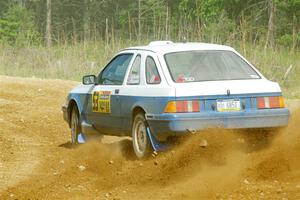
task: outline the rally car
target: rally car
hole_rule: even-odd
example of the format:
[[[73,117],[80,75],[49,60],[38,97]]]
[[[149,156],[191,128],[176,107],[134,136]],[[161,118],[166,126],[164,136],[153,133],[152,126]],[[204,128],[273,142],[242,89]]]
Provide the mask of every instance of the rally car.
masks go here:
[[[196,132],[213,127],[233,129],[238,128],[265,128],[287,126],[289,117],[289,111],[285,106],[281,90],[278,84],[268,80],[249,62],[231,47],[220,45],[201,43],[174,43],[170,41],[155,41],[146,46],[131,47],[123,50],[113,57],[98,75],[88,75],[83,77],[82,84],[76,87],[68,94],[66,102],[62,108],[64,117],[71,129],[71,138],[73,143],[84,142],[86,136],[98,134],[104,135],[131,136],[134,152],[139,159],[145,157],[154,150],[158,151],[163,150],[170,138]]]

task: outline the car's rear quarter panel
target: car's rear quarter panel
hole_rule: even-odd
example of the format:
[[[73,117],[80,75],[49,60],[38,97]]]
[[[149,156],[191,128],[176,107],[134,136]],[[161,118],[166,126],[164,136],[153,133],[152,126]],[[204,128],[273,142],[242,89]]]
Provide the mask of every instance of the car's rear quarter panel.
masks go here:
[[[121,91],[120,95],[121,109],[121,115],[123,119],[123,126],[125,131],[130,131],[133,119],[134,110],[137,108],[141,108],[145,113],[162,114],[167,103],[167,102],[175,99],[175,88],[169,86],[165,84],[161,85],[139,86],[127,86],[127,88]]]

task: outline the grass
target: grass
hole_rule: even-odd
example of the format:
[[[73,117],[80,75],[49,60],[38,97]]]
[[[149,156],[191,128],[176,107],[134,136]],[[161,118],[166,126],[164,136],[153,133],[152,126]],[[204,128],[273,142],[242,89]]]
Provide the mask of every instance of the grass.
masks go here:
[[[66,79],[80,81],[82,76],[88,74],[98,74],[108,61],[115,54],[121,49],[137,44],[129,41],[115,41],[112,46],[106,46],[104,41],[99,41],[95,43],[78,43],[75,45],[57,45],[50,48],[46,48],[42,46],[28,47],[14,47],[4,45],[0,46],[0,74],[4,75],[28,77],[52,78],[59,79]],[[237,45],[231,45],[239,51],[265,75],[269,79],[280,83],[285,96],[289,98],[300,98],[300,52],[292,52],[285,48],[268,49],[264,50],[263,46],[247,44],[246,51],[240,49],[240,44]],[[286,79],[287,80],[283,80],[285,73],[291,65],[291,70]],[[148,41],[143,43],[148,44]]]
[[[44,78],[54,78],[63,79],[80,80],[83,74],[98,74],[107,61],[120,49],[127,45],[126,44],[122,45],[118,44],[113,48],[106,48],[103,43],[99,42],[99,43],[90,44],[64,45],[55,46],[50,48],[41,47],[28,47],[16,48],[9,46],[2,46],[0,52],[0,74],[15,76],[31,77],[32,76]]]
[[[282,88],[284,95],[290,98],[300,98],[300,52],[291,52],[286,49],[267,49],[265,52],[264,49],[260,47],[251,47],[249,52],[245,55],[249,61],[255,65],[262,73],[268,79],[279,83]],[[288,72],[289,67],[290,71]]]

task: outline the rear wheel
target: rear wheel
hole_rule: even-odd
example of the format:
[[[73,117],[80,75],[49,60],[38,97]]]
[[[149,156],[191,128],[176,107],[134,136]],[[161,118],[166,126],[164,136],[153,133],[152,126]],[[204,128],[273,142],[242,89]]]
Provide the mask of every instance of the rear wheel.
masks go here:
[[[71,143],[74,144],[78,144],[78,136],[80,132],[79,117],[78,110],[77,106],[74,106],[72,110],[71,117]]]
[[[138,113],[134,118],[134,120],[132,128],[132,136],[133,148],[135,153],[138,158],[144,158],[148,157],[151,153],[152,152],[152,148],[150,142],[147,132],[147,125],[148,127],[146,120],[143,113]]]

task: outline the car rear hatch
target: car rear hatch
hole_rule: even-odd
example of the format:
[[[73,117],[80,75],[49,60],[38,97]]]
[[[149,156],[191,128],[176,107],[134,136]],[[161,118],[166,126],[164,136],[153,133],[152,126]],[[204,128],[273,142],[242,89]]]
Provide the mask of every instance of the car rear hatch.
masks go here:
[[[278,84],[264,79],[256,79],[252,80],[237,80],[215,81],[208,81],[188,83],[175,83],[176,96],[175,99],[176,100],[177,112],[240,112],[252,109],[280,107],[282,102],[281,92]]]

